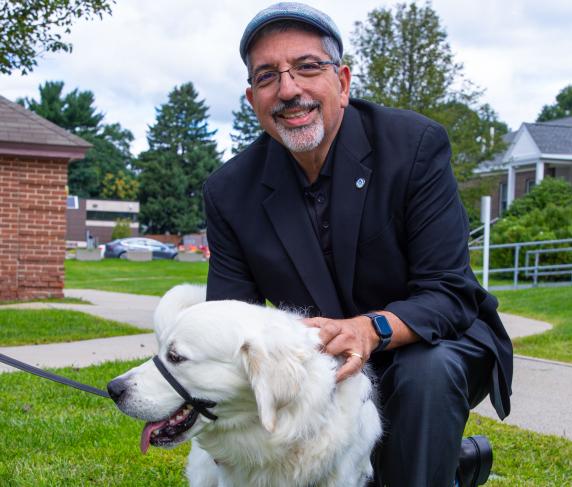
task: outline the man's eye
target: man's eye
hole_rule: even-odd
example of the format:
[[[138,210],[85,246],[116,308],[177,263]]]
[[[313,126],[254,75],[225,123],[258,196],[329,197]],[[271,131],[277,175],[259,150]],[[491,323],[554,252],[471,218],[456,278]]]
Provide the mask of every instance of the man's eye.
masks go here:
[[[313,74],[319,71],[321,71],[321,66],[317,63],[303,63],[296,66],[296,71],[301,73],[304,74]]]
[[[276,77],[276,73],[273,71],[269,71],[267,72],[263,72],[258,74],[255,78],[255,82],[257,85],[264,84],[271,82]]]
[[[170,350],[167,355],[168,360],[172,363],[179,363],[187,359],[179,355],[176,351],[172,350]]]

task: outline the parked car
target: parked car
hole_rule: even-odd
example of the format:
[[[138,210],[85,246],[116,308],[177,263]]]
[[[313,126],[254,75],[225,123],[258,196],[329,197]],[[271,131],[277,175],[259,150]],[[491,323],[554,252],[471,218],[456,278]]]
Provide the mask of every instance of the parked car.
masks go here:
[[[156,240],[147,238],[125,238],[111,241],[105,244],[105,251],[104,256],[107,258],[126,258],[126,251],[135,251],[150,250],[154,259],[174,259],[178,253],[176,246],[171,244],[165,244]]]

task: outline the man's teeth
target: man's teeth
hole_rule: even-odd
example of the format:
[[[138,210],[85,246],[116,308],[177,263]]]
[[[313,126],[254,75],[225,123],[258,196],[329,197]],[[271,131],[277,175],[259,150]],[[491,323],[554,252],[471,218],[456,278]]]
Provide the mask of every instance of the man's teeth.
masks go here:
[[[283,118],[290,119],[305,116],[305,115],[310,112],[306,110],[307,111],[302,111],[290,113],[286,113],[282,114]]]

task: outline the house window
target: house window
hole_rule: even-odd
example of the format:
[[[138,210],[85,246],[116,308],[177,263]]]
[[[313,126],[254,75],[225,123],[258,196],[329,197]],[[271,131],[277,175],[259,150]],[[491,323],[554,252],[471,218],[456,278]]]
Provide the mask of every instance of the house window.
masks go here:
[[[533,189],[536,184],[535,180],[533,179],[526,179],[525,184],[525,194],[528,194]]]
[[[113,222],[119,219],[127,219],[133,222],[137,222],[137,213],[125,212],[119,212],[97,211],[89,211],[89,209],[86,213],[86,220],[109,221]]]
[[[506,183],[500,183],[499,188],[499,216],[500,216],[507,210],[508,192],[508,184]]]

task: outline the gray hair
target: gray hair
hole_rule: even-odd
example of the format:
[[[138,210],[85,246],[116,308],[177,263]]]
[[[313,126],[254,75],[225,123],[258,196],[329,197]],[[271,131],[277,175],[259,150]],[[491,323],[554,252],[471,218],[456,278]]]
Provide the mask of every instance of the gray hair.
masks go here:
[[[308,24],[293,20],[284,20],[271,23],[262,28],[254,37],[250,43],[250,47],[263,37],[270,34],[278,32],[285,32],[291,30],[296,30],[316,34],[321,38],[322,46],[324,50],[332,62],[337,65],[333,67],[337,70],[337,66],[341,64],[341,55],[337,41],[331,36],[325,34],[316,28]],[[251,76],[251,70],[250,49],[246,56],[246,63],[249,76]]]

